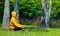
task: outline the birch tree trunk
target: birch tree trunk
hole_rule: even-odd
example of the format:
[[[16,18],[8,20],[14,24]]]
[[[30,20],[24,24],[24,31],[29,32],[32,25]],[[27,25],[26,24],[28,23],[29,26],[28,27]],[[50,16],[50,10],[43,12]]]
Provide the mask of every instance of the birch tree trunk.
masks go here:
[[[15,0],[15,2],[14,11],[17,12],[17,17],[16,17],[19,22],[19,0]]]
[[[10,11],[9,8],[10,10],[9,4],[10,6],[9,0],[5,0],[5,4],[4,9],[3,19],[2,28],[9,28],[9,23],[10,15]]]
[[[50,16],[52,4],[52,0],[50,0],[49,12],[49,18],[50,20]],[[49,21],[49,20],[48,19],[48,21]]]
[[[41,27],[44,28],[46,27],[45,19],[46,17],[45,12],[46,14],[46,0],[42,0],[41,3],[42,3],[42,7],[41,18]]]
[[[49,6],[47,5],[49,7],[46,7],[47,11],[46,9],[46,23],[48,28],[49,26],[50,16],[51,8],[51,4],[52,6],[51,0],[49,2],[50,5]]]

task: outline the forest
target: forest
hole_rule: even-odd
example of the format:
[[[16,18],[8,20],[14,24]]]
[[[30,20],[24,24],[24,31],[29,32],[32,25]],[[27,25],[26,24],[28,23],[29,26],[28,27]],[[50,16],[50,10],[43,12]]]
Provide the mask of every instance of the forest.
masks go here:
[[[41,20],[40,21],[41,17],[41,11],[42,13],[41,9],[42,5],[41,4],[41,0],[28,0],[30,1],[26,0],[19,0],[19,5],[18,3],[19,7],[18,6],[19,10],[19,19],[20,21],[19,22],[23,24],[32,25],[39,25]],[[50,20],[49,27],[60,27],[59,20],[60,22],[60,0],[56,1],[58,0],[52,0],[51,12],[49,13],[51,13],[50,16]],[[4,4],[5,4],[4,0],[1,0],[0,3],[0,21],[1,19],[0,23],[2,23],[2,21],[4,10]],[[14,10],[15,2],[15,0],[10,0],[10,8],[9,6],[10,10],[9,9],[10,13]],[[48,11],[49,8],[49,0],[46,0],[46,5]],[[10,16],[11,18],[11,15]],[[53,22],[55,23],[52,23]]]
[[[0,36],[41,36],[41,35],[44,36],[60,36],[60,0],[0,0]],[[24,31],[12,31],[9,29],[9,25],[11,17],[12,17],[11,14],[14,10],[17,14],[16,18],[19,23],[23,25],[27,25],[26,26],[24,29]],[[28,26],[28,27],[27,28],[27,26]],[[35,26],[35,27],[34,28],[34,26]],[[43,34],[44,35],[42,35],[42,34]]]

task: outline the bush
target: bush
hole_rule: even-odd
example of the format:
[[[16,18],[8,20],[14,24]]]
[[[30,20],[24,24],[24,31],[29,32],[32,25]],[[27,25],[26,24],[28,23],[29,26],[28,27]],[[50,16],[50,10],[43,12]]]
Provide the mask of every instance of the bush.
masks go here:
[[[51,21],[49,25],[49,27],[54,28],[60,28],[60,20],[56,20],[58,21]]]

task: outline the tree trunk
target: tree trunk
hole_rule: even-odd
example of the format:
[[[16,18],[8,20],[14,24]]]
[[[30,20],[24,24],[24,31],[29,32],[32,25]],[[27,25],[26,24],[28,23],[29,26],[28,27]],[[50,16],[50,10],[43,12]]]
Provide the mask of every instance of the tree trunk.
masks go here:
[[[14,11],[17,12],[17,17],[16,17],[19,22],[19,2],[18,1],[20,0],[15,0],[15,2]]]
[[[51,8],[52,4],[52,0],[50,0],[49,12],[49,19],[50,19]],[[50,20],[48,20],[48,21],[49,21]]]
[[[41,18],[41,27],[44,28],[46,27],[45,19],[46,17],[45,13],[46,11],[46,3],[45,5],[46,1],[47,0],[42,0],[41,4],[42,2],[42,7]]]
[[[10,14],[9,7],[10,9],[9,4],[10,6],[9,1],[10,0],[5,0],[4,12],[3,19],[2,28],[9,28],[9,24]]]
[[[51,0],[49,2],[49,5],[50,3],[49,7],[45,8],[47,9],[46,12],[46,22],[48,28],[49,26],[50,16],[51,8],[51,4],[52,6],[51,1]],[[48,5],[47,4],[47,6],[48,6]]]

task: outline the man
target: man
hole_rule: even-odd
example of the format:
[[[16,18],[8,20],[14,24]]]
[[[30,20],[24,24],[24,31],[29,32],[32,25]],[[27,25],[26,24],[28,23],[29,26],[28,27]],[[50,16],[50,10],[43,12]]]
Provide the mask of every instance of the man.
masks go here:
[[[11,16],[10,25],[10,29],[13,30],[21,30],[25,27],[23,25],[19,24],[17,20],[16,19],[16,12],[14,10],[11,14],[12,18]]]

